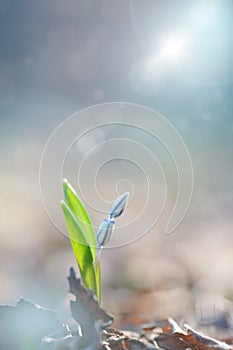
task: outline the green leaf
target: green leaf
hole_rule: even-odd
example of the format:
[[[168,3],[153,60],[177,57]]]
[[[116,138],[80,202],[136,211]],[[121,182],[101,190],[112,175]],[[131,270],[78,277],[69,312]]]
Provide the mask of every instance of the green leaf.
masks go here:
[[[76,192],[66,179],[64,179],[62,183],[64,193],[65,201],[73,213],[77,220],[82,230],[85,237],[86,243],[90,246],[93,258],[93,260],[95,260],[96,254],[96,247],[97,245],[95,232],[94,232],[92,224],[88,214],[84,206],[78,196]]]
[[[62,201],[61,204],[65,218],[67,227],[69,233],[70,239],[72,246],[79,268],[81,277],[84,284],[86,288],[90,288],[97,297],[98,291],[97,293],[96,273],[93,261],[94,261],[91,249],[86,239],[84,232],[71,209],[65,201]]]
[[[98,262],[96,269],[96,276],[97,292],[97,297],[100,305],[101,301],[101,275],[100,262]]]

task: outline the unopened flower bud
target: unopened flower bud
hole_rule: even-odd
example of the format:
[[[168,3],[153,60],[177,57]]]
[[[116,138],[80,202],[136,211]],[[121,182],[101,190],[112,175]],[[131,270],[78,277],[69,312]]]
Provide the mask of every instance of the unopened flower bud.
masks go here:
[[[127,192],[114,201],[110,209],[109,214],[110,218],[116,218],[120,216],[123,212],[127,203],[127,201],[129,196],[129,192]]]
[[[115,222],[114,219],[110,218],[111,219],[104,219],[101,223],[98,230],[97,234],[97,238],[98,246],[102,246],[106,245],[109,241],[111,237],[114,227]]]

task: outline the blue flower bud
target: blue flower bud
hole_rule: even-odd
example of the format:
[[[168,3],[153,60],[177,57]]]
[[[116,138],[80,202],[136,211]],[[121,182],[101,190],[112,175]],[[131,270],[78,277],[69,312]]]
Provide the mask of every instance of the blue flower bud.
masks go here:
[[[73,267],[71,267],[69,273],[69,277],[71,278],[75,278],[76,276],[76,275],[75,271]]]
[[[97,235],[97,242],[99,247],[103,246],[107,243],[108,243],[111,237],[114,227],[115,222],[114,219],[110,218],[111,219],[104,219],[101,223],[98,230]]]
[[[110,218],[115,218],[120,216],[123,212],[127,203],[128,198],[129,196],[129,192],[127,192],[114,201],[110,209],[109,214]]]

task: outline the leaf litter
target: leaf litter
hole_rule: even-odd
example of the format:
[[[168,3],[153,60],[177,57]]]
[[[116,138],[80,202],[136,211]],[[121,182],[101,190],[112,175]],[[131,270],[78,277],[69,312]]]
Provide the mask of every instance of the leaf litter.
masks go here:
[[[223,339],[216,339],[207,336],[197,331],[187,324],[181,327],[171,318],[140,324],[138,319],[132,317],[133,322],[138,324],[137,331],[133,331],[121,329],[113,328],[114,321],[114,317],[102,309],[93,293],[81,284],[81,280],[77,277],[72,267],[68,276],[69,292],[76,298],[70,301],[71,315],[77,323],[76,330],[71,330],[68,325],[64,324],[58,320],[54,312],[40,307],[22,299],[19,300],[16,306],[0,305],[0,349],[5,350],[107,350],[151,350],[155,349],[168,350],[233,350],[233,335]]]

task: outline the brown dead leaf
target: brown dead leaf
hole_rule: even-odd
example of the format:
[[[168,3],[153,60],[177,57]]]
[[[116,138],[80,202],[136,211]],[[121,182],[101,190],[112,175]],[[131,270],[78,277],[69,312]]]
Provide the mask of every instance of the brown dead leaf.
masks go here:
[[[169,350],[185,350],[189,348],[193,350],[228,350],[233,349],[232,346],[226,343],[206,336],[196,331],[189,326],[185,324],[185,331],[181,329],[177,323],[173,319],[169,318],[146,325],[143,326],[142,329],[146,337],[151,340],[151,335],[155,334],[154,335],[154,339],[155,343],[161,348]]]
[[[68,278],[69,286],[69,290],[76,298],[76,300],[70,302],[71,307],[72,315],[76,321],[80,324],[81,328],[85,328],[86,326],[90,326],[90,324],[95,324],[95,322],[99,321],[102,329],[109,326],[114,323],[114,318],[110,315],[105,312],[99,305],[97,300],[90,290],[86,290],[82,285],[80,279],[76,278],[73,268]]]

